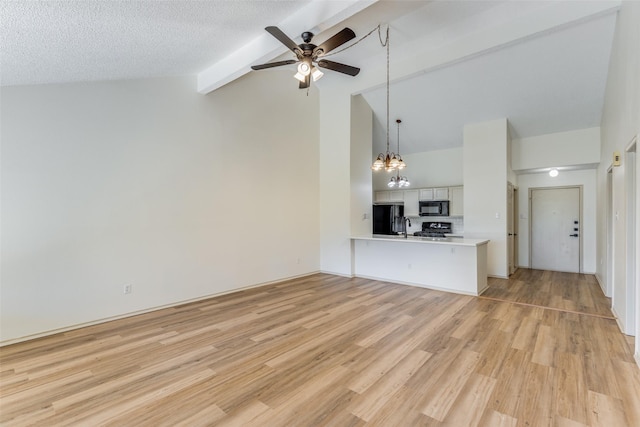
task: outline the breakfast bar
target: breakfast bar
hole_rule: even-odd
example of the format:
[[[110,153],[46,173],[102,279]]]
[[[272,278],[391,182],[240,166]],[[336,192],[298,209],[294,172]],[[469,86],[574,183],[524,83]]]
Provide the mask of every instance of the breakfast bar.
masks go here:
[[[487,248],[488,240],[449,237],[440,239],[411,236],[367,235],[351,237],[355,276],[386,281],[476,296],[481,294],[487,287]]]

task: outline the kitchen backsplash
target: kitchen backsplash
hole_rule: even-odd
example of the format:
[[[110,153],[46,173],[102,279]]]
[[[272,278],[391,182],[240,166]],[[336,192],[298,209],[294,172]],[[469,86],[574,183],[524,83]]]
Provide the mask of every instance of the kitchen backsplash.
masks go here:
[[[422,222],[450,222],[452,225],[452,230],[453,234],[464,234],[464,224],[463,217],[441,217],[431,216],[429,217],[411,217],[410,219],[412,224],[407,231],[409,235],[417,231],[422,231]]]

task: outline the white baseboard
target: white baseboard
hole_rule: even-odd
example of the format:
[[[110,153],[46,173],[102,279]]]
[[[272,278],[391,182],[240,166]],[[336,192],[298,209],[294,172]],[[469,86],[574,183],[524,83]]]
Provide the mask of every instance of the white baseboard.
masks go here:
[[[598,275],[594,273],[594,275],[604,295],[606,296],[606,288],[604,283]]]
[[[333,275],[348,278],[352,278],[357,277],[353,274],[349,274],[334,272],[335,271],[320,270],[319,273]]]
[[[638,366],[639,368],[640,366],[640,352],[636,352],[634,356],[636,363]]]
[[[611,306],[611,311],[614,316],[615,319],[621,333],[625,334],[625,331],[623,326],[621,322],[618,314],[613,306]]]
[[[120,315],[72,325],[65,327],[46,331],[39,333],[12,339],[0,341],[0,347],[2,347],[52,335],[108,322],[121,319],[135,316],[177,306],[205,300],[212,298],[237,292],[283,282],[313,275],[319,273],[319,271],[315,271],[303,274],[247,286],[191,299],[178,301],[164,305],[127,313]]]

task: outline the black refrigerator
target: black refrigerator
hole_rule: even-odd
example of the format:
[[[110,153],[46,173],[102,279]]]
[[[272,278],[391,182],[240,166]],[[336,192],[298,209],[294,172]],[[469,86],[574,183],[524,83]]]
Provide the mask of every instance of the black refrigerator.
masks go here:
[[[405,223],[403,219],[404,215],[404,205],[373,205],[373,234],[384,234],[391,235],[401,233],[403,233],[405,229]]]

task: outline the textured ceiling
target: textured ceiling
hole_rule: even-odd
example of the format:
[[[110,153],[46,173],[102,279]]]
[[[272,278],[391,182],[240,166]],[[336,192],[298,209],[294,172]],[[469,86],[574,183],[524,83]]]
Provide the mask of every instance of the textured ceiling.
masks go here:
[[[354,5],[353,0],[318,0],[98,1],[0,1],[0,84],[15,85],[144,78],[198,74],[234,55],[242,57],[245,49],[265,34],[264,26],[309,19],[306,6],[315,6],[315,10],[329,9],[328,4]],[[460,146],[464,124],[504,117],[509,119],[514,137],[525,137],[599,125],[615,21],[615,2],[608,1],[612,10],[489,51],[481,52],[464,60],[427,70],[411,78],[393,83],[391,93],[391,140],[395,148],[395,118],[402,118],[401,150],[404,154]],[[313,41],[322,41],[348,24],[359,38],[380,22],[390,24],[392,31],[392,72],[394,55],[417,47],[424,51],[425,43],[436,48],[521,14],[538,13],[554,3],[570,8],[584,6],[585,2],[467,1],[387,1],[361,0],[362,11],[337,24],[343,14],[335,14],[333,27],[315,28],[324,32]],[[384,51],[374,36],[346,52],[336,55],[335,60],[368,70],[384,66]],[[383,88],[364,89],[363,95],[374,111],[374,152],[383,151],[386,140],[386,105]],[[336,83],[344,76],[334,73],[317,84],[319,88]],[[287,49],[270,39],[283,53]],[[260,71],[267,81],[269,71]],[[290,90],[299,90],[293,81]]]
[[[0,1],[1,53],[1,85],[14,85],[142,78],[196,74],[264,33],[264,27],[278,22],[306,5],[309,1],[220,0],[198,1]]]

